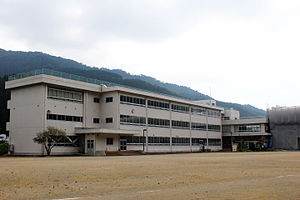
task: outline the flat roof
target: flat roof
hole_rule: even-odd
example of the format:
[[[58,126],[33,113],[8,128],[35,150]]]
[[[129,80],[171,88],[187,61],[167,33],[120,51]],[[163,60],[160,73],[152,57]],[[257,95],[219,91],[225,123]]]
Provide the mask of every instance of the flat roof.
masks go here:
[[[40,69],[32,71],[9,76],[5,86],[6,89],[9,89],[29,85],[41,83],[46,83],[56,85],[61,85],[67,87],[84,90],[98,92],[109,92],[118,91],[150,97],[189,105],[207,108],[223,111],[225,108],[198,103],[197,102],[182,98],[166,94],[149,91],[138,88],[131,87],[109,82],[80,76],[52,70],[46,69]],[[78,82],[84,83],[79,85]]]

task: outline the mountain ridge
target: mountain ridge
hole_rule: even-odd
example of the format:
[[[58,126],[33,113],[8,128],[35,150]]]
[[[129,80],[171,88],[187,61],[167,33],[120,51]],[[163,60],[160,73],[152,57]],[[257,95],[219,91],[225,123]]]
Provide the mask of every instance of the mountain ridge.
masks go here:
[[[73,74],[101,80],[150,91],[151,92],[155,92],[189,100],[196,100],[213,99],[213,98],[198,91],[192,89],[186,86],[182,86],[171,83],[166,83],[149,76],[143,75],[133,75],[121,69],[112,69],[91,67],[73,60],[51,55],[41,52],[32,51],[28,52],[20,51],[8,51],[0,48],[0,74],[2,87],[0,93],[3,101],[0,106],[0,113],[1,119],[0,123],[3,130],[6,122],[2,119],[8,120],[7,112],[4,113],[6,106],[4,102],[8,99],[7,91],[4,91],[4,82],[6,78],[3,77],[14,74],[44,68],[65,72]],[[254,107],[248,104],[243,105],[229,102],[217,101],[217,105],[226,109],[233,108],[239,110],[242,117],[248,117],[265,116],[265,111]]]

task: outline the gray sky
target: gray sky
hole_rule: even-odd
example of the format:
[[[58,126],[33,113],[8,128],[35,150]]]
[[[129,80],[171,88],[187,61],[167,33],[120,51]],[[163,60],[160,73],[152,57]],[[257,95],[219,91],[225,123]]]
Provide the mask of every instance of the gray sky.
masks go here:
[[[219,100],[248,104],[264,109],[268,106],[283,105],[290,106],[299,105],[300,93],[300,83],[298,79],[300,72],[300,1],[294,0],[158,0],[77,0],[0,0],[0,47],[7,50],[40,51],[54,55],[73,59],[92,66],[122,69],[133,74],[143,74],[151,76],[163,81],[188,86],[203,93],[207,94]]]

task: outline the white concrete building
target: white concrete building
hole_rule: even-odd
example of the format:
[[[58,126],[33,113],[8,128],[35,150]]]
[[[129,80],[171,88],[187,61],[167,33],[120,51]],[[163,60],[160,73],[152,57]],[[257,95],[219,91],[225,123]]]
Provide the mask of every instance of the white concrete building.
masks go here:
[[[196,152],[204,148],[213,151],[222,151],[222,137],[221,114],[224,110],[212,104],[189,101],[159,94],[121,86],[104,86],[101,81],[43,69],[27,73],[11,76],[6,83],[6,88],[11,90],[11,100],[7,103],[10,110],[10,121],[7,125],[14,154],[45,154],[42,146],[33,142],[32,138],[49,126],[57,127],[66,131],[69,137],[69,141],[57,145],[53,150],[53,154],[72,154],[81,153],[93,155],[104,155],[109,151],[140,150],[146,152]]]
[[[239,111],[232,109],[224,110],[224,114],[222,122],[223,149],[225,150],[232,147],[233,144],[237,144],[239,149],[239,150],[248,149],[255,150],[259,146],[263,146],[266,148],[268,147],[271,138],[271,134],[268,125],[268,121],[266,117],[247,118],[241,119],[240,116]]]

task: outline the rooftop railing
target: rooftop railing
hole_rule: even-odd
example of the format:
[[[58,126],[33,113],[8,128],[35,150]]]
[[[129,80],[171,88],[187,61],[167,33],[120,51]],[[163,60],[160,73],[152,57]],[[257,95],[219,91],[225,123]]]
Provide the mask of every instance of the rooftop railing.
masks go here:
[[[116,83],[109,82],[91,78],[89,78],[81,76],[53,70],[44,68],[40,69],[37,69],[32,71],[20,73],[13,75],[9,76],[8,79],[9,81],[24,78],[38,75],[43,74],[59,77],[73,80],[80,81],[93,84],[111,86],[117,86],[124,87],[130,89],[138,90],[140,91],[153,93],[178,99],[184,100],[186,101],[190,101],[189,99],[163,93],[158,92],[154,92],[152,91],[134,87],[126,85],[123,85]]]
[[[34,76],[42,74],[50,75],[63,78],[79,81],[95,84],[100,85],[104,85],[113,86],[118,85],[110,82],[98,80],[96,79],[88,78],[76,75],[63,72],[61,72],[42,68],[44,69],[39,69],[28,72],[25,72],[9,76],[8,79],[9,80],[14,80],[23,78],[28,77]]]

